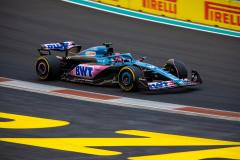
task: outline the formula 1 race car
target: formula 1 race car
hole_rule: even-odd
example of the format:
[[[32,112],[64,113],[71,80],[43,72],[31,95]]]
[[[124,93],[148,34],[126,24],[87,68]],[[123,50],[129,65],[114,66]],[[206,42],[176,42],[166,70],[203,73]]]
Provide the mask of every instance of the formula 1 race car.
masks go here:
[[[130,53],[115,53],[110,43],[103,43],[103,45],[92,47],[82,51],[80,45],[76,45],[72,40],[60,43],[54,43],[42,44],[40,49],[38,49],[40,55],[36,62],[36,70],[38,77],[42,80],[50,80],[59,79],[69,81],[99,85],[112,85],[116,84],[120,86],[123,91],[133,91],[139,88],[144,88],[150,90],[154,90],[174,88],[182,87],[195,86],[201,84],[202,81],[198,72],[192,69],[191,77],[188,80],[188,72],[185,66],[182,62],[173,59],[169,59],[162,68],[157,66],[143,62],[145,58],[143,57],[136,61]]]

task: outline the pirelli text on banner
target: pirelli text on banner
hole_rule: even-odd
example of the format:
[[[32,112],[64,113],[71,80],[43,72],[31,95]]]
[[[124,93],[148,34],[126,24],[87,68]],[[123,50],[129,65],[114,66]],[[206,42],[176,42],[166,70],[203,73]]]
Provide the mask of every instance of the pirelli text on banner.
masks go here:
[[[161,12],[165,12],[170,13],[177,14],[177,0],[142,0],[142,7],[145,8],[156,10]]]
[[[186,21],[190,21],[194,23],[198,23],[212,26],[216,26],[229,29],[240,31],[240,1],[234,0],[96,0],[104,3],[125,8],[132,10],[139,11],[155,15],[163,16],[175,19]]]
[[[205,1],[205,19],[211,21],[217,22],[219,23],[228,24],[236,26],[240,26],[240,7],[227,5],[226,4],[222,4],[209,1]]]

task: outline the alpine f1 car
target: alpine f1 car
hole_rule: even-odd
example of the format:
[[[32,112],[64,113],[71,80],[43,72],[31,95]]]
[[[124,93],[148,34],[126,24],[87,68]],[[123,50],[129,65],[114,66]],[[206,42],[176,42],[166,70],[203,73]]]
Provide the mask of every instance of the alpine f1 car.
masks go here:
[[[116,84],[120,86],[123,91],[133,91],[139,88],[144,88],[148,90],[156,90],[173,88],[195,86],[201,84],[202,81],[198,72],[194,70],[192,70],[190,78],[188,78],[188,71],[184,63],[174,59],[170,59],[161,67],[143,62],[145,58],[138,59],[134,59],[130,53],[115,53],[110,43],[103,43],[103,45],[92,47],[82,51],[80,45],[76,45],[72,40],[60,43],[54,43],[42,44],[38,50],[40,55],[36,61],[36,73],[41,80],[50,80],[59,79],[69,81],[99,85],[112,85]],[[57,50],[57,54],[55,54]]]

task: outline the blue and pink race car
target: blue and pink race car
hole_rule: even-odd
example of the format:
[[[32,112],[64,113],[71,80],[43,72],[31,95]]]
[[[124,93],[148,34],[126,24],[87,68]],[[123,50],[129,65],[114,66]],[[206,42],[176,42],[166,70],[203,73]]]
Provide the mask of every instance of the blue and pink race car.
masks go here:
[[[76,45],[72,40],[60,43],[54,43],[42,44],[40,49],[38,49],[40,55],[36,62],[36,73],[41,80],[50,80],[59,79],[63,80],[96,85],[119,85],[123,91],[133,91],[139,88],[144,88],[148,90],[156,90],[173,88],[195,86],[201,84],[202,81],[198,72],[193,69],[189,78],[188,77],[188,70],[182,62],[173,59],[169,59],[162,67],[157,66],[143,62],[145,58],[143,57],[139,59],[134,59],[131,53],[115,53],[113,48],[111,47],[111,43],[103,43],[103,45],[92,47],[82,51],[80,45]]]

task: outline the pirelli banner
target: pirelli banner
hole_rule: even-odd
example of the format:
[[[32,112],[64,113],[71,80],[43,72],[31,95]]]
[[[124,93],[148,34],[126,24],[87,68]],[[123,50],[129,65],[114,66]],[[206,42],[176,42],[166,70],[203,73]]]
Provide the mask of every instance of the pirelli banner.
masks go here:
[[[214,26],[240,31],[240,0],[98,0],[98,1],[109,4],[129,9],[148,13],[182,20]]]

